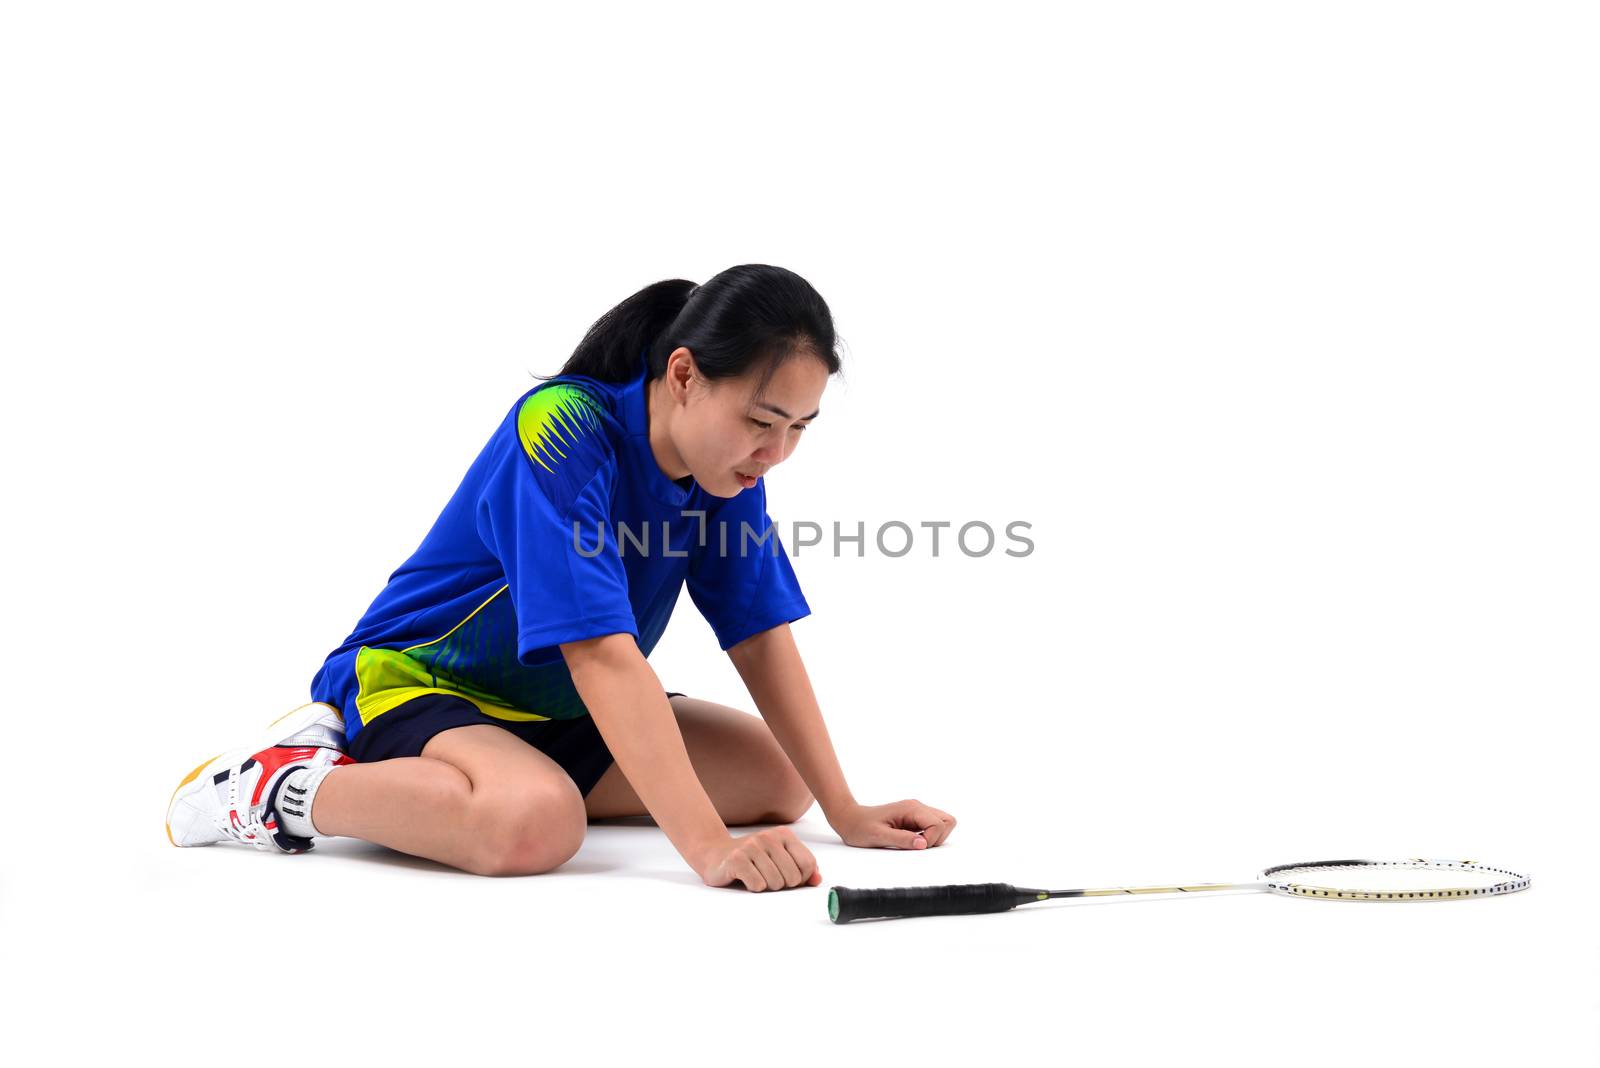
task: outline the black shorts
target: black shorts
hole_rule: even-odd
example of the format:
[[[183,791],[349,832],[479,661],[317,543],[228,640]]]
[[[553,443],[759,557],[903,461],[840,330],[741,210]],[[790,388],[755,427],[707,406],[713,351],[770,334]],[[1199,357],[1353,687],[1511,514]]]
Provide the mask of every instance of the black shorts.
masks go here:
[[[447,694],[431,693],[416,697],[382,713],[358,732],[348,748],[348,755],[357,762],[371,762],[398,757],[419,756],[430,739],[442,731],[463,725],[486,724],[497,726],[523,739],[561,766],[586,797],[614,760],[590,715],[569,719],[510,721],[487,716],[467,699]],[[668,698],[683,694],[667,691]]]

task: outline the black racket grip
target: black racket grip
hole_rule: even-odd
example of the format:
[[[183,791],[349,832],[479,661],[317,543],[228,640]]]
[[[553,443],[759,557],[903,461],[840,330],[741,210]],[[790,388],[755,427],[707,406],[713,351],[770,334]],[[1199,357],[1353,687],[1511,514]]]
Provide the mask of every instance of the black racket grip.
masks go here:
[[[915,887],[864,889],[835,886],[830,891],[830,918],[840,924],[863,918],[898,918],[941,915],[988,913],[1006,911],[1024,902],[1037,900],[1039,891],[1025,890],[1003,883],[989,883]]]

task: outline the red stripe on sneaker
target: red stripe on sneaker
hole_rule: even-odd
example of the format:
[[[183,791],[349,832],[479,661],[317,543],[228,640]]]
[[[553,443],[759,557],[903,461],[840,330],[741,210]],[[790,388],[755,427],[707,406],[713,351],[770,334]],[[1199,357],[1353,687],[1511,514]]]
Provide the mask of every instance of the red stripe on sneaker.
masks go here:
[[[256,761],[260,764],[262,771],[256,782],[251,800],[251,809],[262,802],[262,795],[266,786],[282,768],[294,764],[303,764],[315,757],[321,747],[312,746],[292,747],[275,746],[255,754]]]

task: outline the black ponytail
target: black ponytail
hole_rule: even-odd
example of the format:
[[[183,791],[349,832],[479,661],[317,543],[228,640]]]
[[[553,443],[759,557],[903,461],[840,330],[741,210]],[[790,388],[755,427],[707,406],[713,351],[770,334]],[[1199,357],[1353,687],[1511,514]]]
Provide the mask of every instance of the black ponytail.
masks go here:
[[[606,312],[590,328],[557,376],[536,376],[541,379],[578,374],[614,384],[631,380],[647,360],[649,381],[664,373],[668,357],[680,346],[690,349],[700,374],[711,380],[741,376],[758,363],[766,364],[760,384],[763,388],[779,365],[792,356],[809,354],[823,361],[831,376],[841,369],[831,313],[822,297],[800,276],[784,268],[762,264],[745,264],[726,269],[700,286],[683,279],[662,280],[645,287]]]

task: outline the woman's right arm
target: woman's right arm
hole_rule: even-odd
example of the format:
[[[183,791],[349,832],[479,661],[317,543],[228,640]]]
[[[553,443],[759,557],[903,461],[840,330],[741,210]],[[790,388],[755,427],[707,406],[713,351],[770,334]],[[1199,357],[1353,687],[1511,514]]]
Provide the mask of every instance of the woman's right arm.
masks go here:
[[[685,861],[710,886],[727,886],[738,880],[752,892],[820,884],[815,858],[787,827],[778,827],[735,838],[728,831],[694,771],[673,711],[659,680],[630,633],[617,633],[560,645],[578,693],[626,779]]]
[[[681,733],[661,683],[631,634],[618,633],[560,645],[576,689],[627,781],[680,854],[698,873],[702,856],[712,845],[732,838],[692,768]]]

